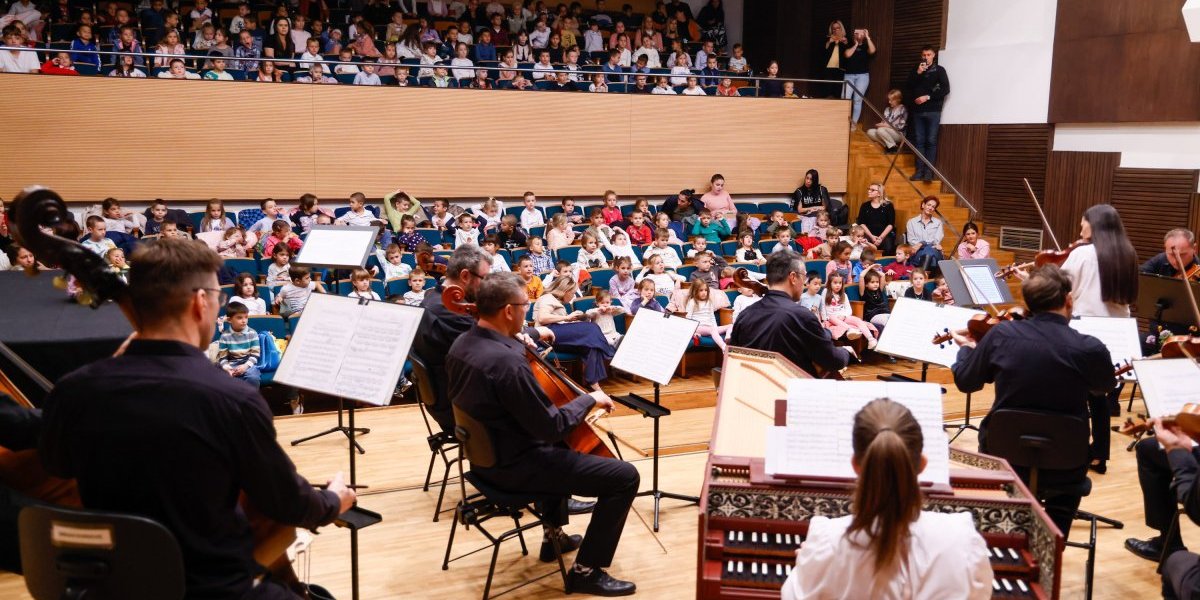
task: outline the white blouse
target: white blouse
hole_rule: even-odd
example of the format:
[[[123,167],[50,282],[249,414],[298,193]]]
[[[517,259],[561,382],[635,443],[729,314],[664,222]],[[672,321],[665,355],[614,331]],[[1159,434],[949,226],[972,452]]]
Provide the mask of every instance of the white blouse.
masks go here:
[[[1078,247],[1072,251],[1062,266],[1062,270],[1066,272],[1072,281],[1071,296],[1074,304],[1073,315],[1084,316],[1130,317],[1129,306],[1103,301],[1097,254],[1094,245],[1086,244]]]
[[[986,599],[991,597],[993,576],[986,544],[974,527],[970,513],[939,513],[923,511],[910,527],[907,563],[899,566],[889,580],[876,582],[869,575],[874,559],[867,547],[865,537],[860,531],[852,542],[845,536],[852,516],[836,518],[814,517],[810,524],[808,536],[797,556],[797,568],[792,571],[782,589],[782,600],[807,599],[856,599],[860,598],[887,599]],[[881,587],[871,590],[876,583]]]

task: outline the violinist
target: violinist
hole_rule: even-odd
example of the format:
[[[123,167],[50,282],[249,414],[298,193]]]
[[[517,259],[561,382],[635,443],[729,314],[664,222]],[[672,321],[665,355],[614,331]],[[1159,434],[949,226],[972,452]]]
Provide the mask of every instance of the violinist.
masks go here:
[[[1189,274],[1189,279],[1196,279],[1195,273],[1200,274],[1200,267],[1196,259],[1196,242],[1194,233],[1186,228],[1177,228],[1169,231],[1165,234],[1163,242],[1164,252],[1153,257],[1141,265],[1140,272],[1168,277],[1178,277],[1181,269]],[[1182,268],[1174,256],[1177,251],[1182,263]]]
[[[966,393],[979,391],[987,383],[995,383],[995,399],[991,410],[1024,409],[1075,416],[1087,420],[1089,394],[1105,394],[1116,382],[1108,349],[1096,338],[1079,333],[1068,325],[1074,308],[1071,279],[1057,265],[1047,265],[1032,272],[1022,284],[1022,294],[1032,317],[1024,320],[1003,321],[989,330],[981,340],[973,340],[965,331],[953,332],[953,339],[961,347],[952,370],[957,388]],[[1046,498],[1046,512],[1066,536],[1082,497],[1072,495]],[[1077,470],[1063,471],[1042,470],[1039,476],[1042,482],[1053,485],[1079,483],[1086,477],[1086,467]],[[979,452],[987,453],[989,415],[980,423]],[[1016,467],[1018,474],[1027,482],[1028,470]]]
[[[188,598],[295,598],[293,592],[263,574],[253,558],[253,540],[247,518],[237,503],[240,492],[265,516],[289,525],[312,528],[329,523],[353,505],[356,495],[336,475],[325,490],[317,490],[302,477],[277,442],[270,409],[254,387],[224,375],[205,355],[223,298],[216,275],[222,260],[201,242],[166,239],[139,247],[132,258],[128,292],[137,336],[122,355],[93,363],[64,376],[46,399],[39,451],[48,473],[76,480],[85,508],[137,514],[156,520],[172,532],[182,551]]]
[[[596,406],[611,412],[614,402],[601,390],[581,395],[557,408],[546,395],[525,358],[521,343],[513,337],[523,329],[530,302],[523,281],[512,272],[497,272],[479,281],[474,295],[479,321],[454,342],[445,361],[452,404],[485,425],[492,440],[496,457],[495,467],[471,466],[477,476],[503,489],[562,496],[556,506],[539,506],[546,519],[558,526],[546,529],[539,558],[546,563],[556,560],[549,536],[556,536],[564,552],[580,550],[568,576],[568,589],[586,594],[613,596],[634,594],[635,584],[613,578],[604,571],[611,563],[640,480],[636,467],[620,460],[581,453],[564,445],[563,440]],[[566,535],[561,528],[567,521],[567,497],[573,494],[598,498],[585,536]]]

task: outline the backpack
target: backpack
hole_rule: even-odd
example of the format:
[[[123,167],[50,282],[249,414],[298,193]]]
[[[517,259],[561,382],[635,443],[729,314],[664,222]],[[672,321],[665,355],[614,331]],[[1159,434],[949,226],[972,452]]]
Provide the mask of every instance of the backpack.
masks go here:
[[[260,347],[260,355],[258,365],[260,372],[264,372],[273,371],[277,369],[281,360],[282,354],[278,348],[273,334],[267,331],[258,331]]]

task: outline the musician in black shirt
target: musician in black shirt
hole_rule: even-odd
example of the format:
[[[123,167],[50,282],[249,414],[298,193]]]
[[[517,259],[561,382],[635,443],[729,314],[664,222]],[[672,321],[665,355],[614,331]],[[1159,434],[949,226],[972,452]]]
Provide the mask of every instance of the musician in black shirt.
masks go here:
[[[1186,228],[1176,228],[1167,232],[1163,238],[1164,251],[1153,257],[1141,265],[1140,272],[1168,277],[1179,277],[1180,267],[1175,257],[1177,251],[1186,271],[1197,266],[1195,234]]]
[[[597,391],[582,395],[557,408],[545,394],[526,361],[521,343],[513,337],[523,329],[525,315],[530,303],[523,280],[511,272],[491,273],[479,284],[475,296],[480,321],[455,341],[446,359],[450,397],[454,406],[472,416],[486,427],[494,445],[496,464],[487,468],[471,465],[475,475],[503,489],[562,496],[564,502],[542,507],[544,515],[559,527],[546,531],[546,541],[557,535],[564,550],[580,549],[569,576],[569,590],[607,596],[634,594],[635,584],[612,578],[603,570],[610,566],[640,480],[636,468],[624,461],[579,453],[561,442],[582,421],[595,406],[611,411],[614,403],[605,393]],[[567,522],[566,498],[573,493],[598,499],[585,537],[565,535],[560,527]],[[547,562],[555,560],[551,544],[544,540],[540,558]]]
[[[228,376],[208,360],[202,349],[208,347],[223,296],[215,276],[222,260],[202,243],[188,240],[162,240],[137,250],[128,281],[137,335],[123,355],[93,363],[66,375],[44,401],[44,421],[39,450],[48,473],[77,480],[84,507],[141,515],[156,520],[172,532],[182,550],[188,598],[295,598],[291,590],[259,577],[262,570],[254,561],[252,532],[237,499],[242,492],[257,511],[280,523],[310,528],[326,524],[353,505],[355,496],[337,474],[324,491],[316,489],[303,478],[277,443],[270,410],[255,388]]]
[[[851,354],[847,349],[834,346],[829,333],[812,311],[796,302],[804,290],[805,274],[804,262],[798,252],[784,251],[770,255],[765,266],[768,290],[760,301],[744,309],[735,323],[728,341],[729,345],[778,352],[798,367],[811,374],[816,374],[817,367],[824,371],[839,371],[847,366]]]
[[[1006,409],[1025,409],[1076,416],[1085,422],[1089,420],[1088,395],[1105,395],[1115,384],[1114,368],[1107,348],[1096,338],[1077,332],[1069,326],[1073,305],[1070,295],[1071,281],[1056,265],[1049,265],[1034,272],[1022,285],[1023,298],[1033,315],[1030,319],[1005,321],[992,328],[981,341],[976,342],[963,331],[952,333],[960,349],[953,370],[955,384],[961,392],[977,392],[987,383],[995,383],[995,398],[991,411]],[[1048,514],[1066,537],[1081,498],[1077,495],[1047,498],[1045,505]],[[1040,470],[1040,481],[1047,484],[1067,484],[1081,482],[1086,477],[1087,465],[1067,471]],[[980,424],[979,443],[981,452],[988,453],[988,416]],[[1016,467],[1018,474],[1027,482],[1028,470]]]

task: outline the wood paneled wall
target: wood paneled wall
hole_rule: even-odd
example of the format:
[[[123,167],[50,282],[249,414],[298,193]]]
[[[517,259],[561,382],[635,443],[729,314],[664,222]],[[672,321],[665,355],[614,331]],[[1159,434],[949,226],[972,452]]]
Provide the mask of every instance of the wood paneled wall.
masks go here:
[[[1050,155],[1046,170],[1046,189],[1042,204],[1054,235],[1064,247],[1077,239],[1080,219],[1084,211],[1095,204],[1110,203],[1113,175],[1119,165],[1120,153],[1082,152],[1071,152],[1053,151]],[[1045,234],[1043,240],[1045,247],[1053,248],[1050,234]]]
[[[845,191],[848,152],[847,101],[645,96],[641,95],[270,85],[251,83],[0,75],[0,122],[20,122],[31,106],[51,117],[0,162],[0,193],[7,197],[31,183],[50,186],[72,201],[92,201],[109,196],[125,199],[165,198],[173,200],[294,198],[309,191],[323,197],[344,198],[356,190],[376,198],[400,187],[419,197],[514,197],[530,189],[544,196],[596,196],[611,188],[624,195],[668,195],[688,186],[705,190],[712,173],[723,173],[733,194],[790,192],[808,168],[817,168],[831,192]]]
[[[945,0],[896,0],[894,24],[892,35],[889,74],[887,79],[889,87],[903,90],[908,76],[920,60],[920,49],[928,44],[938,48],[943,47],[945,36]]]
[[[940,128],[937,167],[977,210],[981,210],[984,197],[984,179],[987,154],[989,125],[973,124],[971,125],[945,125]]]
[[[1048,125],[1030,124],[1026,125],[989,125],[988,129],[982,206],[978,207],[990,225],[1006,225],[1035,228],[1042,228],[1042,223],[1024,185],[1023,178],[1027,178],[1038,197],[1044,197],[1046,164],[1052,141],[1052,127]]]
[[[1113,172],[1110,197],[1111,203],[1120,213],[1128,235],[1138,253],[1139,258],[1144,260],[1162,251],[1162,237],[1169,229],[1186,225],[1196,230],[1197,223],[1190,221],[1196,213],[1196,200],[1197,170],[1116,168]]]
[[[1200,45],[1189,41],[1181,10],[1185,0],[1058,0],[1049,106],[1049,121],[1054,122],[1148,122],[1200,120]]]

